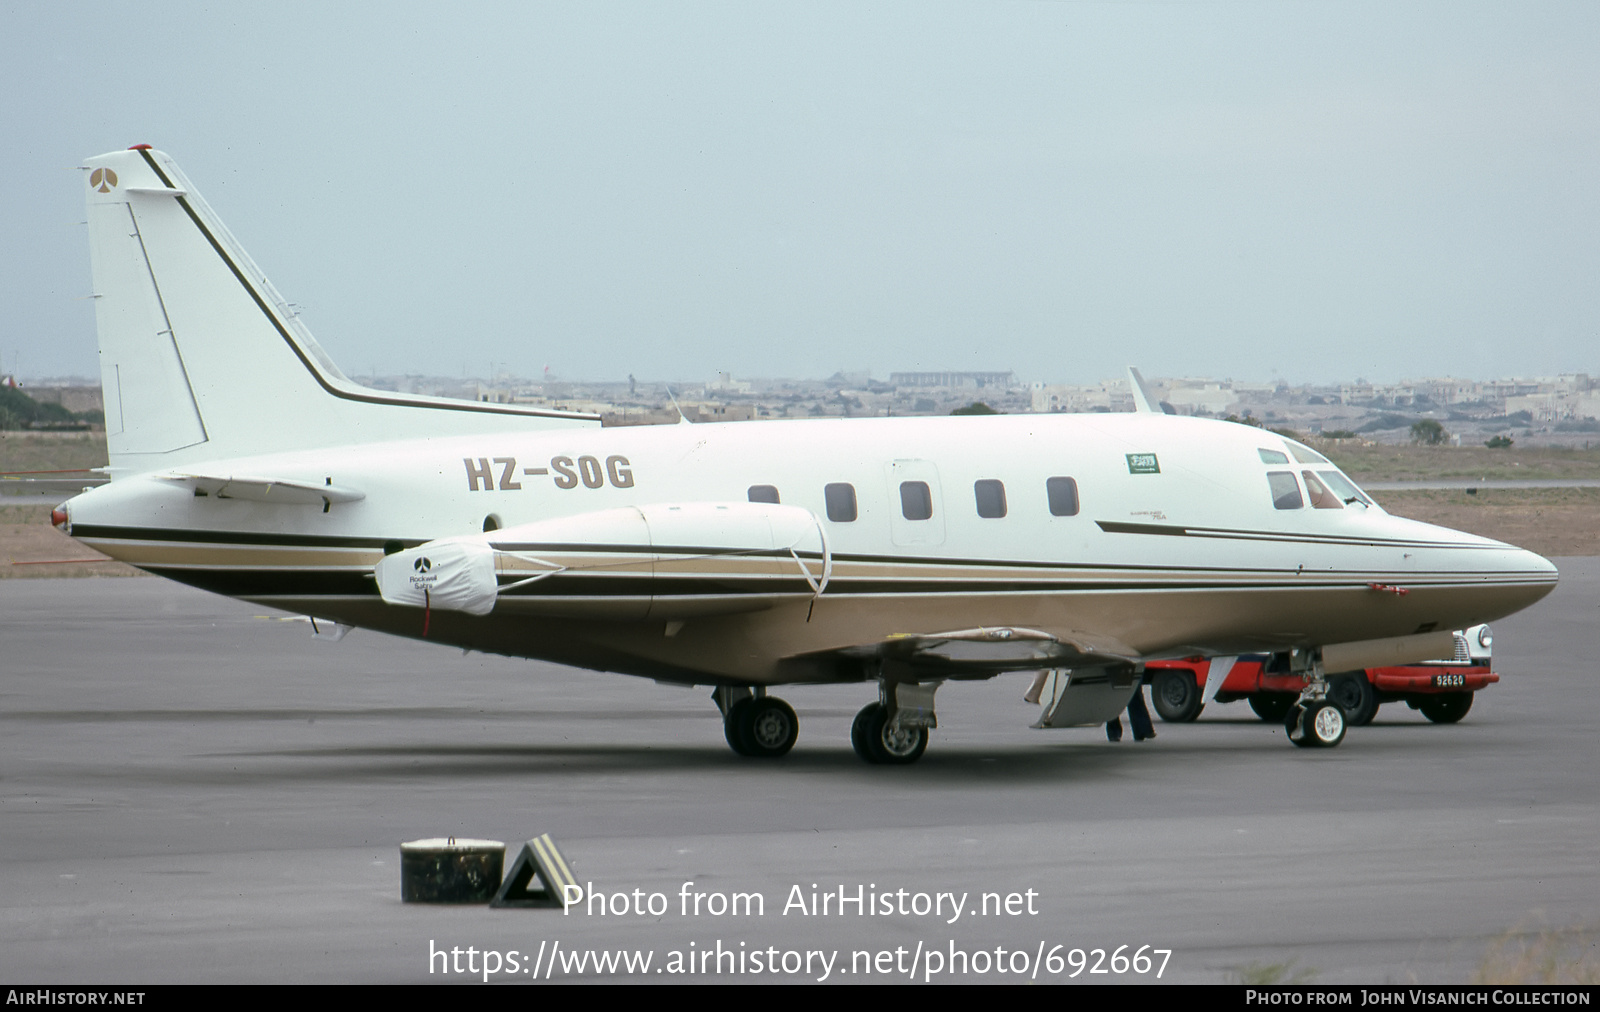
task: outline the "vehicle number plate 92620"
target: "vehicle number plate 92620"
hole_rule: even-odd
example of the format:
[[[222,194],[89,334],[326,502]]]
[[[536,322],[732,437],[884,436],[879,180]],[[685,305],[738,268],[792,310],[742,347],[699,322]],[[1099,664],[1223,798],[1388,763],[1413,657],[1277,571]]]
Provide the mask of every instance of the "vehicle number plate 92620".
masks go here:
[[[1439,688],[1457,688],[1464,687],[1466,679],[1463,674],[1434,674],[1432,678],[1432,686]]]

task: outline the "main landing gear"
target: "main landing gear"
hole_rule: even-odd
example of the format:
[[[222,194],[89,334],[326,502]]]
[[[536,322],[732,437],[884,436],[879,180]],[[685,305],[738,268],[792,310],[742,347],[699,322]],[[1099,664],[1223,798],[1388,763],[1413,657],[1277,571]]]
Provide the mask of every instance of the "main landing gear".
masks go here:
[[[940,683],[921,684],[880,681],[879,700],[860,710],[851,727],[851,740],[854,750],[865,762],[881,765],[902,765],[917,762],[927,747],[930,729],[937,726],[933,697]],[[798,738],[798,717],[785,701],[768,695],[763,687],[722,687],[715,688],[713,697],[723,715],[725,737],[732,750],[739,755],[756,758],[774,758],[789,753]]]
[[[934,704],[934,695],[940,683],[923,684],[880,680],[880,700],[864,707],[854,719],[851,730],[852,746],[859,757],[868,763],[882,765],[902,765],[916,762],[923,755],[929,740],[929,730],[937,726]]]
[[[744,688],[718,687],[712,695],[723,714],[725,737],[732,750],[741,756],[773,758],[787,754],[798,738],[798,719],[792,707],[783,700],[766,695],[764,687]]]

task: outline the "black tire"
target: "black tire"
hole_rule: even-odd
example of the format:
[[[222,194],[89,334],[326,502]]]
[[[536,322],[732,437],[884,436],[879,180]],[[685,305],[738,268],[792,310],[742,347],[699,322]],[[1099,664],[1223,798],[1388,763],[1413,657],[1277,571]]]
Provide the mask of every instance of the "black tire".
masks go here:
[[[862,759],[872,764],[899,765],[913,763],[921,757],[927,746],[929,735],[926,727],[894,731],[890,730],[887,710],[880,703],[872,703],[862,709],[853,722],[851,735],[853,748]]]
[[[1309,747],[1309,743],[1301,732],[1304,713],[1300,704],[1296,701],[1291,701],[1282,718],[1282,722],[1289,740],[1298,747]],[[1252,696],[1251,701],[1253,709],[1256,697]]]
[[[1380,705],[1377,694],[1364,672],[1356,671],[1330,678],[1329,697],[1343,709],[1348,726],[1365,726],[1371,722]]]
[[[869,763],[877,763],[869,744],[870,729],[877,711],[881,709],[881,704],[871,703],[858,712],[852,723],[851,730],[851,744],[858,757]]]
[[[1269,722],[1284,721],[1295,704],[1296,697],[1288,693],[1258,692],[1250,694],[1247,698],[1251,709],[1263,720]]]
[[[1185,723],[1194,721],[1203,710],[1202,695],[1191,672],[1170,669],[1157,671],[1151,678],[1151,692],[1153,704],[1158,716],[1165,722]]]
[[[745,721],[745,712],[754,701],[752,698],[746,697],[738,700],[732,705],[724,718],[724,732],[727,743],[736,754],[749,757],[752,753],[748,751],[742,735],[741,728]]]
[[[744,748],[742,754],[754,757],[773,758],[787,754],[798,739],[798,719],[793,709],[783,700],[773,697],[754,699],[742,712],[738,727],[739,735]]]
[[[1452,724],[1461,720],[1470,711],[1475,693],[1469,692],[1452,692],[1424,698],[1417,707],[1427,719],[1435,723]]]

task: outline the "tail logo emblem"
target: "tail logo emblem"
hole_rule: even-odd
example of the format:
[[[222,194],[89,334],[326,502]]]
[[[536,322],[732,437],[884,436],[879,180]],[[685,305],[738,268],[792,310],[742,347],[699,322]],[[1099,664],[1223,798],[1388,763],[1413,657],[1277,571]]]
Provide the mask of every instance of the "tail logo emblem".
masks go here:
[[[414,569],[420,573],[425,573],[430,571],[432,567],[431,560],[425,557],[419,557],[414,563]]]
[[[117,177],[113,170],[106,168],[97,168],[92,171],[89,181],[92,187],[101,193],[107,193],[117,185]]]

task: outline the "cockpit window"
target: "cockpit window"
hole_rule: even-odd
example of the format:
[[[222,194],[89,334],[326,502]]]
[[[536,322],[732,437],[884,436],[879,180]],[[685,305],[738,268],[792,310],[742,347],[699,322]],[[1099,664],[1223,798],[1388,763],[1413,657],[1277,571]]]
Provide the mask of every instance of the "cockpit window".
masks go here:
[[[1317,473],[1327,487],[1344,503],[1358,502],[1370,507],[1375,505],[1370,498],[1366,495],[1345,476],[1337,470],[1322,470]]]
[[[1310,471],[1306,470],[1301,473],[1311,505],[1316,509],[1343,509],[1343,504],[1340,498],[1331,491]]]
[[[1289,459],[1287,455],[1280,451],[1263,448],[1259,448],[1258,451],[1261,461],[1268,464],[1285,464],[1289,463]]]
[[[1326,464],[1330,463],[1326,458],[1307,447],[1291,440],[1285,441],[1297,462],[1307,464]]]
[[[1267,474],[1275,508],[1281,510],[1299,509],[1303,507],[1303,500],[1298,483],[1292,471],[1274,471]]]

